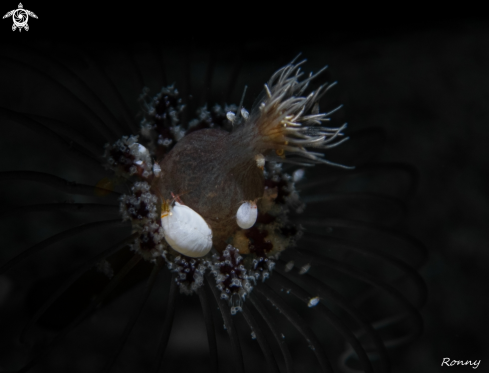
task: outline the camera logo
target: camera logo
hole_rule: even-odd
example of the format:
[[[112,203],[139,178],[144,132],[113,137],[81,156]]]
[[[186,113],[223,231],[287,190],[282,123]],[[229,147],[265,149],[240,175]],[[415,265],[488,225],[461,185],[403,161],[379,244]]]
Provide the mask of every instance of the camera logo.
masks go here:
[[[14,31],[18,28],[20,33],[23,27],[27,31],[30,29],[27,23],[30,16],[37,19],[39,17],[32,12],[28,10],[24,9],[22,3],[19,3],[18,8],[9,12],[3,16],[3,20],[4,19],[11,16],[13,20],[12,31]]]

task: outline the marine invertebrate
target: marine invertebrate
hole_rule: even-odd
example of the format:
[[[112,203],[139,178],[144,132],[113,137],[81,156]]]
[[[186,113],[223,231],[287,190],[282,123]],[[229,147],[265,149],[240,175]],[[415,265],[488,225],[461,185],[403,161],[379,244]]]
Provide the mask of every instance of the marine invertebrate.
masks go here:
[[[113,214],[113,220],[94,222],[69,228],[39,243],[3,265],[1,273],[55,243],[91,230],[110,246],[90,253],[96,239],[88,237],[82,260],[69,257],[76,264],[69,274],[57,278],[55,290],[42,299],[21,335],[21,340],[35,342],[42,334],[34,326],[39,323],[60,329],[47,344],[36,344],[31,355],[22,362],[20,370],[34,369],[61,338],[70,336],[81,322],[93,323],[89,316],[102,304],[109,305],[110,295],[148,277],[146,286],[137,296],[142,298],[131,315],[114,350],[107,351],[108,358],[97,359],[89,369],[113,370],[131,342],[130,337],[160,272],[166,273],[165,286],[169,291],[161,333],[152,333],[153,345],[158,345],[155,357],[143,367],[157,371],[163,363],[171,366],[172,358],[164,354],[172,328],[177,293],[191,294],[200,301],[207,331],[211,370],[215,371],[218,365],[231,364],[239,371],[244,371],[244,354],[258,357],[256,370],[293,371],[294,363],[288,345],[303,337],[317,359],[316,364],[324,371],[332,370],[335,363],[330,357],[340,352],[337,344],[324,344],[331,334],[349,344],[342,364],[352,356],[364,371],[388,371],[384,344],[376,329],[375,317],[357,310],[356,306],[380,313],[381,317],[397,316],[386,323],[419,322],[415,307],[423,304],[422,284],[417,273],[406,264],[419,265],[410,254],[399,259],[386,252],[385,244],[397,239],[409,250],[419,247],[418,243],[375,225],[403,209],[396,199],[369,193],[338,193],[336,188],[356,189],[355,179],[372,169],[360,167],[353,171],[323,157],[322,151],[344,143],[344,126],[324,127],[330,113],[320,113],[319,101],[330,85],[306,91],[318,74],[303,77],[299,63],[293,62],[278,70],[267,83],[255,106],[248,112],[242,106],[199,106],[196,119],[189,120],[190,113],[176,87],[165,85],[152,98],[146,89],[141,96],[142,116],[139,132],[131,118],[126,122],[114,117],[89,88],[59,65],[59,72],[71,76],[73,87],[66,88],[63,83],[33,67],[30,72],[38,78],[52,79],[53,91],[76,88],[82,92],[73,99],[91,121],[85,138],[77,130],[78,126],[61,124],[42,111],[39,103],[32,103],[30,116],[18,113],[26,103],[2,111],[3,117],[39,132],[69,151],[91,172],[79,173],[89,181],[87,185],[68,183],[46,172],[18,171],[1,173],[0,180],[29,180],[86,197],[80,200],[61,204],[27,205],[24,212],[74,210]],[[79,296],[70,316],[62,294],[76,293],[92,276],[98,279],[85,296]],[[422,292],[420,297],[409,300],[388,282],[397,281],[404,287],[404,278]],[[329,167],[327,175],[304,177],[304,170],[286,167],[305,166],[324,164]],[[216,302],[230,341],[231,351],[226,349],[220,325],[216,325]],[[305,208],[296,186],[302,181],[302,190],[321,191],[308,197],[307,215],[301,215]],[[314,333],[305,320],[307,311],[318,318],[319,333]],[[122,215],[122,236],[117,240],[106,229],[121,225],[118,213]],[[394,301],[371,302],[379,290],[386,292]],[[393,170],[410,178],[409,169],[396,166]],[[387,214],[377,210],[385,204],[396,212]],[[274,320],[276,307],[288,322]],[[300,306],[284,300],[291,296],[297,297]],[[102,198],[107,204],[88,203],[93,198]],[[103,173],[102,162],[113,174]],[[253,343],[250,334],[258,341],[259,351]],[[61,167],[62,174],[74,169]],[[101,155],[102,144],[106,146],[103,159]],[[50,65],[57,63],[44,56]],[[59,324],[54,326],[50,313]]]

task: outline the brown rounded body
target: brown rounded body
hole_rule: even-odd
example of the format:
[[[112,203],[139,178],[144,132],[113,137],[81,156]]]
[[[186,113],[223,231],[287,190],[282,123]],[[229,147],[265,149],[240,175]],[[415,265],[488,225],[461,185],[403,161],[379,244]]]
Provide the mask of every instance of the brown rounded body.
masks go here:
[[[218,251],[222,251],[235,231],[240,229],[236,222],[236,212],[242,202],[256,199],[262,197],[264,188],[262,170],[258,167],[254,158],[255,154],[250,145],[244,143],[239,131],[232,133],[215,129],[204,129],[192,133],[186,136],[160,161],[161,173],[157,186],[162,198],[171,198],[171,193],[179,195],[183,203],[197,212],[204,218],[211,228],[213,233],[213,245]]]

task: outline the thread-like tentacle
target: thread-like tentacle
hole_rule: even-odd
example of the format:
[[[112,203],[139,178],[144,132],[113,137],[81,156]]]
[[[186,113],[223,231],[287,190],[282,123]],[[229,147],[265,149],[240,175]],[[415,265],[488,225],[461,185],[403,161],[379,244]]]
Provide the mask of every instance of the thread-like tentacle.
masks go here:
[[[119,122],[112,112],[108,108],[107,106],[93,90],[78,75],[63,63],[49,56],[43,52],[30,49],[30,52],[35,53],[36,57],[44,60],[55,67],[57,71],[60,71],[67,75],[74,80],[75,85],[81,90],[91,106],[95,107],[108,117],[110,121],[110,130],[115,134],[123,135],[124,131],[120,126]]]
[[[291,308],[287,304],[282,298],[271,289],[270,289],[265,282],[264,286],[258,286],[253,289],[253,291],[259,294],[269,301],[284,314],[284,315],[304,337],[313,348],[314,352],[323,372],[333,372],[333,369],[318,339],[304,320]]]
[[[0,219],[13,217],[34,212],[57,212],[61,211],[66,212],[70,211],[99,214],[119,214],[119,207],[116,205],[96,204],[88,203],[53,203],[51,204],[39,204],[23,206],[8,206],[0,212]]]
[[[140,69],[135,59],[131,50],[127,49],[126,51],[126,55],[132,70],[136,87],[135,92],[142,92],[142,91],[145,86],[144,79]]]
[[[218,305],[226,327],[227,332],[230,338],[231,343],[233,352],[234,352],[235,370],[238,373],[244,373],[244,362],[238,334],[233,321],[230,311],[230,307],[226,303],[226,301],[222,299],[220,293],[216,287],[214,279],[207,273],[205,276],[208,285],[211,290]]]
[[[202,308],[205,323],[206,327],[207,335],[209,350],[210,366],[212,372],[218,372],[218,354],[216,337],[211,305],[210,306],[209,298],[204,286],[201,286],[197,291]]]
[[[226,96],[224,97],[230,98],[235,88],[240,71],[242,66],[243,60],[242,56],[244,52],[243,52],[242,48],[240,48],[236,50],[235,62],[234,60],[233,68],[228,84],[226,91]]]
[[[255,335],[258,342],[266,360],[269,372],[274,373],[278,373],[279,371],[277,364],[275,360],[271,349],[267,341],[263,332],[254,318],[247,304],[244,301],[242,308],[242,312],[245,319],[248,324]]]
[[[160,76],[159,85],[161,87],[166,87],[167,85],[167,78],[166,73],[165,62],[163,57],[162,52],[159,48],[159,44],[155,43],[151,43],[151,50],[155,60],[158,66],[158,71]]]
[[[413,321],[414,327],[410,329],[412,335],[419,336],[423,329],[423,321],[421,316],[417,309],[411,304],[401,292],[389,284],[385,283],[353,266],[337,261],[333,259],[325,258],[316,254],[307,254],[312,257],[316,262],[317,265],[325,266],[332,270],[340,272],[380,290],[394,299],[403,307],[404,313],[400,316],[403,318],[407,317]]]
[[[105,124],[84,101],[83,101],[68,88],[47,74],[31,65],[27,64],[20,60],[14,59],[8,56],[2,55],[1,58],[9,62],[22,67],[28,71],[37,75],[41,76],[55,86],[62,93],[71,99],[75,103],[78,105],[79,109],[89,117],[87,123],[90,123],[95,130],[108,141],[110,141],[118,137],[116,133]]]
[[[172,273],[171,282],[169,292],[169,296],[168,303],[166,309],[163,326],[162,327],[157,351],[156,360],[152,368],[151,372],[156,373],[160,371],[162,367],[163,360],[172,328],[175,309],[177,293],[176,274]]]
[[[7,172],[0,172],[0,182],[5,181],[34,181],[48,186],[56,190],[66,193],[93,197],[100,196],[118,198],[122,195],[117,192],[93,186],[71,182],[56,176],[41,172],[27,171],[9,171]]]
[[[81,322],[98,307],[125,277],[141,260],[143,258],[139,255],[135,254],[130,261],[126,263],[122,269],[113,277],[103,290],[91,303],[73,322],[64,329],[61,335],[65,335],[74,328]]]
[[[379,356],[382,372],[388,373],[390,369],[389,361],[384,343],[368,320],[366,316],[362,314],[359,310],[349,305],[347,301],[336,291],[331,287],[315,278],[308,273],[300,275],[298,270],[294,269],[290,271],[285,275],[298,283],[302,283],[307,289],[311,289],[312,293],[318,294],[320,298],[327,300],[337,305],[347,312],[363,329],[370,339],[372,344],[375,348]],[[277,268],[283,275],[283,260],[282,262],[282,266],[277,266]],[[366,345],[367,351],[372,348],[371,345]],[[358,337],[362,337],[362,335],[358,335]]]
[[[139,132],[135,123],[134,118],[126,102],[122,96],[119,90],[114,83],[110,78],[106,71],[101,67],[100,62],[96,58],[96,56],[92,55],[88,51],[84,51],[83,55],[92,65],[96,70],[100,77],[101,77],[117,100],[122,110],[122,114],[126,122],[129,131],[133,133]]]
[[[21,369],[16,373],[24,373],[28,371],[39,362],[39,360],[48,354],[55,344],[61,340],[82,321],[97,308],[124,278],[134,266],[138,264],[142,257],[138,255],[134,255],[132,259],[117,273],[105,287],[103,290],[80,315],[50,341],[46,344],[38,348],[34,353],[30,361]]]
[[[362,191],[364,192],[370,189],[374,192],[379,193],[378,182],[372,187],[365,186],[365,184],[371,174],[376,175],[396,175],[396,173],[404,174],[408,177],[410,182],[408,186],[401,197],[405,200],[407,200],[413,196],[417,188],[419,177],[417,170],[413,166],[401,163],[371,163],[359,166],[348,172],[341,169],[333,169],[326,174],[322,173],[319,181],[313,178],[300,184],[301,191],[304,191],[316,188],[323,190],[325,186],[330,185],[334,187],[338,185],[344,180],[362,177]],[[333,190],[337,190],[335,187]]]
[[[327,246],[329,250],[338,250],[342,251],[347,250],[353,251],[368,257],[382,261],[388,265],[399,270],[405,278],[409,279],[415,286],[418,292],[418,296],[413,304],[420,308],[425,305],[427,298],[427,288],[424,281],[418,272],[401,260],[383,252],[366,246],[357,245],[347,240],[335,237],[326,237],[312,234],[308,234],[307,237],[304,237],[305,241],[312,241],[325,247]],[[319,254],[308,247],[303,245],[299,247],[299,252],[310,254]]]
[[[207,103],[207,101],[209,98],[208,94],[211,90],[212,79],[214,70],[215,69],[216,59],[216,54],[215,50],[211,50],[204,79],[204,83],[199,103],[202,106]]]
[[[363,347],[354,334],[341,319],[325,306],[320,303],[314,307],[317,309],[325,316],[330,323],[347,341],[352,347],[358,356],[364,370],[367,373],[373,372],[373,368],[369,359]],[[307,306],[313,297],[307,292],[286,277],[282,275],[280,270],[281,273],[275,273],[274,275],[275,279],[280,285],[289,290],[295,296],[306,304]]]
[[[71,142],[67,141],[56,133],[42,124],[24,115],[8,109],[0,107],[0,115],[3,120],[10,120],[22,125],[47,139],[54,145],[58,146],[60,150],[71,155],[91,168],[102,169],[99,160],[91,155],[82,150],[80,146]]]
[[[407,209],[404,203],[397,198],[371,193],[351,193],[330,192],[320,195],[312,195],[301,199],[305,203],[313,203],[315,208],[319,207],[321,212],[328,211],[328,217],[338,217],[347,218],[353,215],[358,220],[385,225],[393,225],[407,214]]]
[[[409,245],[410,249],[406,255],[412,256],[413,254],[411,250],[414,249],[419,257],[419,262],[423,263],[427,256],[427,249],[419,240],[407,234],[398,232],[398,231],[391,229],[382,227],[372,224],[356,221],[344,219],[325,218],[323,219],[301,219],[297,221],[305,226],[318,227],[344,228],[384,235],[382,236],[391,238]]]
[[[248,298],[267,324],[271,331],[279,346],[281,351],[284,358],[285,366],[287,373],[293,373],[293,363],[291,355],[286,343],[274,319],[256,295],[252,292]]]
[[[27,334],[37,321],[56,300],[77,280],[85,273],[97,263],[113,254],[122,248],[132,243],[139,234],[137,232],[120,241],[106,250],[97,255],[75,270],[71,275],[54,293],[49,296],[24,327],[20,335],[20,342],[25,343]]]
[[[57,234],[31,247],[8,261],[0,267],[0,275],[1,275],[20,262],[48,247],[66,239],[68,239],[91,230],[104,228],[104,229],[123,226],[127,224],[118,219],[113,220],[101,221],[98,222],[90,223],[73,228]]]
[[[22,114],[37,122],[41,123],[56,133],[61,135],[64,138],[70,143],[72,142],[75,143],[82,148],[87,153],[97,160],[101,160],[102,155],[103,151],[100,146],[96,144],[92,141],[83,135],[76,131],[71,128],[68,123],[55,119],[43,116],[32,114]],[[101,162],[98,163],[101,165]]]
[[[157,262],[154,266],[145,286],[140,302],[140,304],[135,307],[126,325],[122,335],[116,352],[111,359],[107,364],[103,371],[109,373],[112,369],[126,342],[135,324],[138,319],[155,283],[157,275],[161,268],[161,262]]]
[[[189,118],[188,116],[195,112],[196,108],[194,99],[190,97],[192,94],[191,69],[190,54],[193,47],[187,48],[184,52],[182,68],[183,68],[183,77],[181,97],[183,98],[183,102],[187,104],[187,110],[182,111],[181,115],[181,119],[182,123],[188,123]]]

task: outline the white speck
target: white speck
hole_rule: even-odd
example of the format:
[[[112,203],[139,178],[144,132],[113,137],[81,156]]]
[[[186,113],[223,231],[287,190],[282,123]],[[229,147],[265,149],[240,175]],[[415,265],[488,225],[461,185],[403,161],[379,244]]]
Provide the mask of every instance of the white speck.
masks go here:
[[[311,307],[309,308],[316,306],[319,302],[320,298],[317,296],[312,298],[311,298],[308,303],[308,307]]]
[[[160,145],[167,147],[173,142],[173,140],[168,138],[163,138],[162,139],[161,134],[157,142],[159,146]]]
[[[257,167],[263,169],[263,168],[265,165],[265,158],[262,154],[258,154],[255,156],[256,164],[257,162]]]
[[[302,275],[308,272],[311,267],[310,263],[305,264],[307,265],[302,266],[299,272],[300,275]]]
[[[159,164],[155,163],[153,166],[153,172],[155,176],[155,177],[159,177],[159,176],[161,172],[161,166],[160,168]]]
[[[256,339],[256,335],[254,331],[252,331],[251,336],[251,337],[254,341]]]
[[[241,114],[245,120],[247,120],[249,116],[249,112],[244,108],[241,109]]]
[[[130,145],[129,146],[129,147],[134,155],[142,157],[145,157],[150,154],[149,153],[146,147],[138,143],[134,143]]]
[[[230,111],[226,113],[226,115],[227,119],[231,122],[234,122],[235,118],[235,113],[234,113]]]
[[[292,260],[288,262],[285,266],[285,272],[289,272],[294,266],[294,261]]]
[[[293,180],[294,182],[298,182],[303,179],[305,172],[305,170],[303,169],[297,169],[293,174]]]
[[[111,265],[108,261],[104,259],[96,264],[96,269],[100,272],[104,274],[110,279],[113,277],[114,273],[113,269]]]

